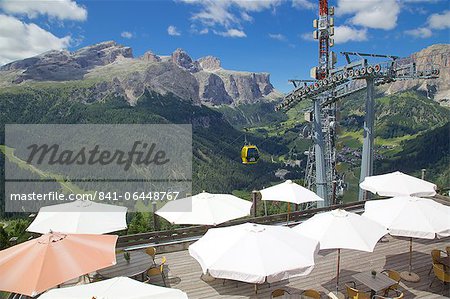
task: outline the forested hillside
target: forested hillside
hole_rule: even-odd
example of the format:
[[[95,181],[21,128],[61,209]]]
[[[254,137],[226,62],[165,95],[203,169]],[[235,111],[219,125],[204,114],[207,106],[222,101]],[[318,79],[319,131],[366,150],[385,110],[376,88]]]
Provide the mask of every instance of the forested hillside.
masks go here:
[[[71,101],[67,92],[59,88],[48,87],[43,89],[5,90],[0,93],[1,144],[4,144],[4,124],[12,123],[99,124],[118,124],[189,123],[193,125],[193,192],[207,191],[230,193],[234,190],[259,188],[275,179],[274,173],[278,165],[262,161],[255,165],[244,166],[240,161],[240,150],[244,140],[244,134],[231,126],[220,113],[203,106],[198,106],[169,94],[164,96],[147,90],[134,107],[129,105],[122,97],[108,97],[104,101],[91,104],[85,104]],[[286,147],[276,144],[270,140],[265,140],[263,145],[261,140],[247,133],[247,138],[254,142],[262,144],[260,148],[266,154],[273,154],[277,155],[288,151]],[[4,158],[2,154],[1,160],[2,178],[4,169]],[[3,198],[3,189],[1,194]]]

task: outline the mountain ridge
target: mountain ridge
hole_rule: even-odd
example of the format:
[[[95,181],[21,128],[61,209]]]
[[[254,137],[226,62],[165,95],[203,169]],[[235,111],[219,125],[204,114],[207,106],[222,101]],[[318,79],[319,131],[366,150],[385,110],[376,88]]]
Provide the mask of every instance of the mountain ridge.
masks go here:
[[[266,73],[249,72],[228,70],[222,68],[220,60],[216,57],[207,56],[194,60],[182,49],[178,48],[169,56],[159,56],[148,50],[141,56],[135,58],[131,48],[119,44],[114,41],[107,41],[82,48],[72,52],[65,50],[58,51],[54,50],[46,52],[36,56],[9,63],[0,67],[0,86],[10,86],[40,82],[63,82],[81,80],[90,80],[92,84],[91,89],[97,90],[92,101],[104,99],[106,89],[125,96],[130,104],[134,105],[139,97],[147,88],[162,94],[172,93],[183,99],[192,101],[193,104],[203,104],[211,106],[224,105],[238,105],[242,103],[253,103],[261,101],[269,101],[281,97],[270,82],[270,75]],[[81,97],[81,101],[87,100]]]
[[[403,58],[403,62],[414,62],[418,71],[432,67],[440,69],[439,79],[423,79],[401,80],[385,85],[385,87],[379,87],[384,91],[385,95],[390,95],[409,90],[416,90],[433,99],[442,105],[450,107],[450,44],[433,44],[417,52],[411,54],[409,57]]]

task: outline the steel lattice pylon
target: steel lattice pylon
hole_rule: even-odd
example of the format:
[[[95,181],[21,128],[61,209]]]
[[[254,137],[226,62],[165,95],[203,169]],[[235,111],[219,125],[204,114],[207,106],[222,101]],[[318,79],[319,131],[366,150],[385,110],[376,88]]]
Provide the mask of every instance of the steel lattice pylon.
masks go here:
[[[310,189],[316,189],[316,193],[325,200],[317,205],[330,205],[335,200],[335,183],[341,185],[342,181],[336,170],[336,131],[338,110],[336,103],[355,92],[366,89],[364,130],[360,182],[373,174],[374,125],[375,118],[374,86],[388,83],[399,80],[437,78],[440,70],[431,64],[419,69],[415,63],[405,59],[400,59],[396,56],[350,52],[340,52],[345,56],[347,64],[341,67],[335,68],[336,59],[333,52],[329,52],[329,48],[334,44],[332,37],[334,33],[333,7],[328,7],[328,0],[319,0],[319,19],[314,21],[314,25],[317,29],[314,33],[314,38],[319,40],[319,60],[318,66],[311,69],[311,76],[316,80],[290,80],[294,85],[295,89],[285,96],[284,102],[277,106],[277,110],[289,110],[302,100],[312,100],[313,106],[308,118],[312,125],[313,145],[308,152],[308,161],[305,173],[305,185]],[[390,60],[380,63],[370,64],[367,58],[384,58]],[[369,199],[368,194],[360,190],[359,200]],[[350,57],[356,56],[357,60],[351,61]],[[357,83],[358,80],[364,80],[365,84]]]

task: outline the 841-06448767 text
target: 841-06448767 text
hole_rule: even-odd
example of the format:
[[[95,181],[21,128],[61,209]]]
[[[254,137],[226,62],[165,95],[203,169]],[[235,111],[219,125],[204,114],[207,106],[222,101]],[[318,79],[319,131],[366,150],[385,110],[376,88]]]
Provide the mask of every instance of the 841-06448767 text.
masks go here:
[[[34,192],[30,193],[10,193],[10,201],[71,201],[76,200],[109,201],[167,201],[176,200],[181,192],[175,191],[141,191],[111,192],[97,191],[86,193],[71,193],[67,194],[53,191],[46,193],[38,193]]]

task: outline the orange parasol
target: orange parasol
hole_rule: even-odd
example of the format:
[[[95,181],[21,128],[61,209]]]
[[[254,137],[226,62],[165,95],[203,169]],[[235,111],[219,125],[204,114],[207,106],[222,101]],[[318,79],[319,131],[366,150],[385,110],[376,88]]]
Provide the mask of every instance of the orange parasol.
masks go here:
[[[70,234],[54,233],[49,233],[37,238],[6,249],[0,252],[0,290],[22,294],[30,296],[34,296],[71,279],[81,276],[99,269],[103,268],[116,264],[115,246],[117,241],[118,236],[107,235]]]

